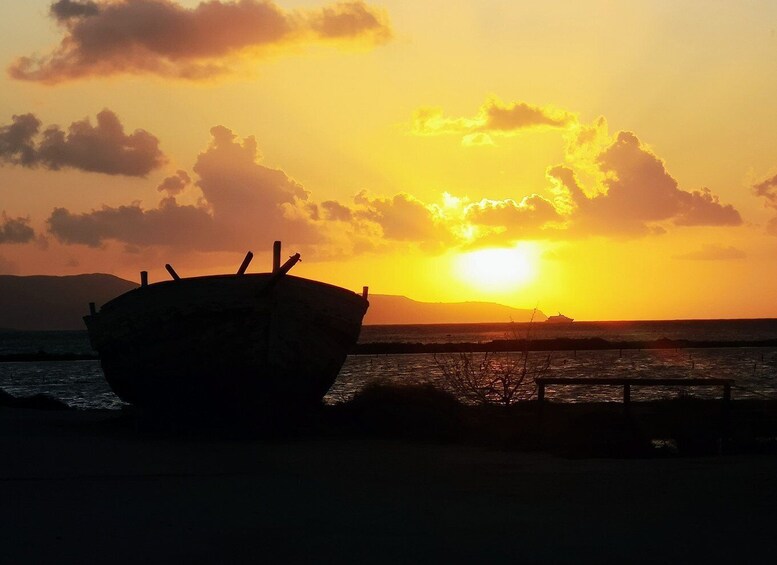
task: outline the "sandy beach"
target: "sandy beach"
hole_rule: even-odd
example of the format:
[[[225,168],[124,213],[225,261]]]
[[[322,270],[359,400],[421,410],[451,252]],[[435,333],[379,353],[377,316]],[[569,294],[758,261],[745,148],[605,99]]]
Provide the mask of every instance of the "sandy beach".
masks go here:
[[[107,411],[50,411],[0,407],[1,485],[0,542],[5,563],[240,563],[291,562],[757,562],[777,551],[777,457],[766,455],[736,455],[702,458],[650,459],[567,459],[540,453],[525,453],[473,447],[368,439],[318,438],[277,440],[149,437],[137,434],[130,423]]]

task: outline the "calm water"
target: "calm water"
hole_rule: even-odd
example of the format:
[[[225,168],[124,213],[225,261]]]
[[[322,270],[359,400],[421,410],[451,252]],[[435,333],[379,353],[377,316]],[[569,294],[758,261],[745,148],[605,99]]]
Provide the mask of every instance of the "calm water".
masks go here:
[[[724,348],[718,349],[652,350],[551,352],[549,374],[556,376],[633,376],[641,375],[726,377],[736,379],[733,398],[777,398],[777,348]],[[577,322],[569,326],[548,326],[541,324],[474,324],[395,326],[367,326],[363,328],[360,342],[480,342],[513,337],[525,337],[528,330],[534,339],[561,337],[599,337],[610,340],[646,340],[663,338],[701,340],[756,340],[777,338],[777,320],[729,320],[718,321],[619,322]],[[122,403],[107,387],[98,361],[44,362],[0,363],[0,388],[18,396],[46,392],[78,408],[119,408]],[[429,354],[359,355],[348,358],[326,400],[334,403],[347,399],[368,383],[377,380],[400,382],[440,382],[440,372],[433,356]],[[0,354],[17,353],[89,353],[91,349],[86,332],[0,332]],[[621,391],[615,387],[587,388],[564,387],[556,391],[549,387],[546,396],[567,401],[620,400]],[[687,392],[677,388],[665,389],[634,387],[631,398],[638,400],[670,397]],[[694,396],[717,396],[719,391],[692,388]],[[534,353],[530,359],[531,363],[544,363],[549,353]],[[529,398],[534,392],[534,383],[526,382],[522,394]],[[473,354],[478,361],[483,354]]]
[[[694,320],[658,321],[576,322],[572,324],[520,323],[406,325],[378,326],[364,326],[359,339],[360,343],[383,342],[438,343],[453,342],[484,342],[501,339],[522,339],[528,336],[533,339],[574,338],[602,338],[611,341],[641,341],[665,338],[674,340],[685,339],[699,341],[712,340],[733,341],[776,339],[777,335],[777,319],[760,319],[756,320]]]

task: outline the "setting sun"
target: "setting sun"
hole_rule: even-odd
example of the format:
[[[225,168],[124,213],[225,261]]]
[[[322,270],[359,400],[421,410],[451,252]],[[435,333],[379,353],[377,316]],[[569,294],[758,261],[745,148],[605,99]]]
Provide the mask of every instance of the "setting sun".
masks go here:
[[[524,244],[513,248],[489,248],[459,255],[456,261],[456,274],[464,282],[482,291],[489,292],[503,292],[521,287],[532,281],[537,275],[537,255],[536,248],[528,244]]]

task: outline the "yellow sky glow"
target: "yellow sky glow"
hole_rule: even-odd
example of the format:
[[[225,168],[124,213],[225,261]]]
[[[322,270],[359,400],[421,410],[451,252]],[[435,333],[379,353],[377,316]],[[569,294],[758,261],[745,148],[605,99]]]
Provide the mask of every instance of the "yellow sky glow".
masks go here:
[[[490,248],[459,254],[456,259],[455,264],[456,273],[462,281],[473,286],[478,290],[485,292],[493,292],[502,295],[509,292],[518,292],[527,284],[539,275],[538,271],[537,250],[525,244],[520,247],[510,249]]]
[[[552,1],[512,2],[269,0],[244,1],[149,0],[157,26],[147,26],[138,1],[8,0],[0,6],[0,273],[25,275],[107,272],[136,280],[141,269],[160,279],[167,261],[188,276],[233,271],[249,248],[256,254],[254,271],[269,266],[272,240],[283,239],[285,251],[303,253],[294,273],[353,288],[432,301],[490,300],[551,313],[562,311],[578,320],[777,317],[777,161],[773,149],[777,144],[777,73],[773,73],[777,5],[770,3]]]

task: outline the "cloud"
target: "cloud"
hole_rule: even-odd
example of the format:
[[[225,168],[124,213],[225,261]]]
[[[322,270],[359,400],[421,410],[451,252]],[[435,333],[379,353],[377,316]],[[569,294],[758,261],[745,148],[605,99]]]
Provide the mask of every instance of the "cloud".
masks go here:
[[[444,206],[445,225],[461,245],[476,246],[509,243],[532,238],[567,240],[590,236],[624,238],[663,234],[672,226],[735,226],[743,224],[738,211],[728,204],[721,204],[718,197],[706,188],[692,191],[682,190],[666,168],[664,162],[645,146],[634,133],[622,131],[612,136],[608,135],[606,121],[601,117],[590,125],[570,123],[567,132],[566,162],[547,169],[550,197],[536,194],[498,200],[484,199],[475,203],[463,203],[462,199],[456,199],[461,213],[457,216]],[[447,122],[444,126],[453,129],[460,123]],[[506,128],[511,122],[506,119],[502,123]]]
[[[463,146],[469,147],[488,146],[492,146],[496,145],[491,136],[487,134],[483,133],[471,133],[463,136],[461,142]]]
[[[425,203],[409,194],[400,193],[390,197],[374,197],[363,191],[355,196],[351,206],[330,199],[319,203],[311,201],[309,192],[281,170],[262,166],[256,140],[252,136],[241,140],[225,126],[211,128],[212,139],[208,148],[199,155],[193,168],[195,182],[185,170],[168,177],[157,188],[167,194],[156,208],[145,208],[138,202],[116,207],[107,206],[83,213],[73,212],[63,207],[54,209],[47,221],[49,232],[61,243],[100,247],[112,240],[134,248],[158,245],[203,251],[236,250],[278,239],[296,245],[317,246],[317,257],[336,252],[343,254],[376,250],[391,241],[438,251],[456,241],[439,206]],[[181,205],[176,200],[175,195],[198,189],[201,194],[197,205]]]
[[[72,18],[76,18],[94,16],[99,13],[99,8],[97,2],[87,1],[79,2],[71,0],[60,0],[51,4],[50,11],[51,15],[58,21],[65,21]]]
[[[4,162],[31,168],[40,166],[52,170],[70,168],[113,175],[144,176],[165,163],[166,159],[159,147],[159,140],[147,131],[139,129],[130,134],[125,134],[121,123],[116,114],[106,109],[97,114],[97,123],[94,127],[88,118],[71,124],[67,132],[54,125],[45,129],[39,136],[41,121],[31,113],[12,116],[12,124],[0,126],[0,163]]]
[[[708,188],[703,188],[699,191],[685,192],[680,190],[681,210],[674,220],[675,225],[686,226],[709,225],[726,226],[735,226],[743,224],[741,216],[730,204],[724,205],[720,204],[718,196],[714,195]]]
[[[391,197],[380,197],[370,198],[366,191],[362,191],[354,197],[354,203],[358,206],[353,213],[358,220],[370,222],[380,227],[380,237],[401,242],[416,242],[427,248],[445,248],[453,242],[453,236],[445,224],[444,217],[437,206],[427,204],[411,195],[406,193],[399,193]]]
[[[217,243],[212,240],[214,230],[212,217],[206,209],[192,206],[178,206],[173,199],[164,199],[158,208],[144,211],[138,203],[126,206],[108,207],[82,214],[74,214],[65,208],[55,208],[47,221],[49,230],[60,242],[68,244],[81,244],[93,247],[99,247],[107,240],[115,240],[131,245],[151,245],[158,244],[199,249],[219,249]]]
[[[391,196],[371,196],[364,190],[354,196],[352,207],[336,204],[342,221],[348,221],[352,231],[350,235],[352,242],[359,241],[353,248],[368,251],[379,250],[387,245],[396,249],[396,244],[404,244],[430,252],[438,252],[455,247],[465,247],[511,243],[524,237],[539,238],[545,237],[545,229],[551,230],[554,223],[563,220],[551,202],[536,194],[524,198],[518,202],[511,199],[499,200],[484,199],[474,203],[465,198],[461,198],[445,193],[440,202],[425,202],[410,194],[401,192]]]
[[[308,198],[308,192],[281,170],[269,168],[259,164],[259,154],[255,138],[251,136],[240,142],[230,129],[222,126],[211,128],[212,141],[210,147],[198,157],[193,171],[199,176],[197,184],[218,222],[224,224],[223,229],[247,238],[261,237],[292,239],[299,243],[312,243],[321,238],[307,216],[303,205]]]
[[[32,113],[22,115],[13,115],[11,124],[0,126],[0,161],[25,166],[35,166],[39,160],[36,146],[33,140],[39,130],[41,123]]]
[[[664,162],[643,145],[634,133],[622,131],[616,134],[609,145],[604,146],[598,141],[596,147],[601,149],[597,152],[586,151],[585,141],[574,140],[574,152],[569,154],[570,165],[558,165],[548,169],[547,174],[557,198],[558,206],[567,211],[569,234],[585,235],[636,236],[663,233],[668,223],[678,226],[736,226],[742,224],[741,215],[730,205],[722,205],[717,197],[706,188],[690,192],[680,189],[677,182],[666,169]],[[585,191],[579,180],[576,169],[593,175],[597,185]],[[589,127],[583,131],[592,142],[596,137]]]
[[[551,221],[557,221],[561,219],[552,202],[541,196],[534,194],[523,198],[519,203],[512,199],[496,200],[484,199],[477,203],[467,206],[466,213],[467,218],[476,223],[486,225],[502,225],[514,223],[527,223],[534,226],[539,226]]]
[[[263,166],[255,137],[240,139],[224,125],[211,128],[211,144],[197,158],[192,175],[182,170],[166,178],[157,188],[166,195],[155,209],[137,203],[77,213],[64,208],[55,209],[48,220],[49,230],[60,242],[98,247],[112,240],[135,249],[157,245],[204,251],[238,250],[279,239],[315,250],[316,256],[341,256],[387,249],[419,249],[434,253],[454,248],[512,244],[525,239],[568,240],[591,236],[624,238],[659,234],[678,226],[721,226],[742,224],[741,215],[730,205],[724,204],[709,190],[682,191],[661,160],[631,132],[606,133],[606,122],[601,118],[591,125],[569,125],[565,162],[547,169],[548,193],[475,201],[444,193],[440,202],[428,202],[404,191],[388,196],[361,191],[348,204],[333,200],[315,201],[306,189],[280,169]],[[197,205],[181,205],[175,198],[181,193]]]
[[[0,226],[0,244],[19,244],[31,242],[35,237],[35,232],[29,225],[30,221],[29,218],[8,218],[4,211],[1,217]]]
[[[612,136],[608,134],[606,121],[602,116],[589,125],[580,123],[575,113],[550,106],[539,106],[523,102],[504,103],[491,97],[474,117],[449,117],[439,108],[422,108],[413,113],[412,134],[423,136],[442,135],[460,135],[464,146],[494,145],[493,137],[514,135],[525,130],[554,128],[563,130],[566,138],[566,162],[546,169],[553,200],[536,195],[529,197],[520,196],[499,201],[483,200],[479,205],[471,205],[468,220],[476,228],[484,226],[491,229],[480,230],[480,236],[499,234],[506,239],[533,234],[545,237],[567,238],[595,235],[630,237],[664,233],[668,226],[735,226],[743,224],[739,213],[731,204],[721,204],[718,197],[706,188],[690,191],[682,190],[666,168],[664,162],[645,146],[633,132],[622,131]],[[776,177],[759,190],[772,195],[772,201],[777,209]],[[777,217],[772,226],[777,234]],[[580,181],[587,178],[587,186]]]
[[[475,132],[486,120],[475,118],[456,118],[446,117],[442,108],[434,107],[420,108],[414,112],[411,130],[414,135],[423,136],[446,135],[460,135]]]
[[[55,208],[48,220],[49,231],[62,243],[86,245],[92,247],[99,247],[109,240],[117,241],[130,246],[143,247],[161,245],[185,249],[209,251],[229,250],[242,247],[230,237],[230,233],[211,213],[205,206],[179,205],[174,198],[164,198],[158,207],[146,210],[138,203],[116,207],[105,207],[86,213],[74,214],[63,208]]]
[[[776,175],[753,186],[753,191],[755,195],[763,198],[765,207],[777,210],[777,175]],[[777,215],[769,220],[767,227],[767,232],[773,235],[777,235]]]
[[[208,251],[241,249],[259,242],[278,239],[300,244],[312,244],[324,241],[324,235],[305,209],[306,191],[282,171],[260,165],[256,140],[252,136],[241,141],[227,128],[218,126],[211,129],[212,140],[208,148],[198,156],[194,171],[199,176],[196,185],[203,194],[198,205],[180,205],[173,196],[166,196],[156,208],[145,209],[138,203],[116,207],[105,207],[85,213],[73,213],[65,208],[55,208],[48,220],[49,230],[60,242],[98,247],[109,241],[116,241],[133,246],[165,245],[188,249]],[[169,194],[190,176],[183,170],[170,177],[161,184]]]
[[[476,230],[472,233],[472,237],[483,243],[492,243],[501,240],[509,242],[522,238],[547,237],[552,237],[551,233],[564,218],[559,212],[553,202],[537,194],[533,194],[522,198],[519,202],[512,199],[494,200],[484,199],[476,203],[466,205],[464,209],[464,220],[475,226]]]
[[[689,191],[682,190],[666,168],[664,162],[645,146],[634,133],[622,131],[610,137],[606,132],[606,122],[600,119],[590,126],[570,126],[566,163],[549,167],[546,173],[550,183],[548,196],[537,194],[500,199],[484,199],[471,203],[467,198],[444,195],[442,203],[427,203],[410,194],[400,193],[390,197],[370,197],[365,190],[354,197],[354,206],[349,208],[355,233],[365,235],[368,240],[413,243],[426,250],[510,244],[527,239],[568,240],[591,236],[630,238],[662,234],[674,226],[737,226],[742,224],[740,213],[729,204],[724,204],[708,189]],[[459,122],[447,122],[439,126],[454,129]],[[581,179],[586,179],[590,186],[585,186]]]
[[[392,35],[386,14],[360,0],[345,1],[315,9],[286,11],[270,0],[209,0],[189,9],[172,0],[107,0],[85,1],[61,0],[52,4],[50,13],[64,33],[60,43],[49,55],[17,58],[7,70],[13,78],[50,84],[87,77],[121,74],[149,74],[195,80],[204,79],[230,72],[230,64],[241,57],[264,56],[283,47],[319,43],[364,43],[372,45],[386,42]]]
[[[332,6],[322,8],[319,12],[312,12],[309,17],[309,26],[320,38],[331,39],[351,39],[365,35],[378,43],[388,41],[391,37],[391,33],[387,18],[380,12],[367,6],[363,1],[353,1],[349,2],[341,2]]]
[[[352,220],[353,216],[349,208],[335,201],[325,201],[321,203],[321,208],[323,208],[325,217],[327,220],[344,222],[348,222]]]
[[[674,256],[675,259],[690,260],[713,261],[724,260],[737,260],[744,259],[747,255],[741,250],[730,246],[726,247],[719,244],[704,244],[700,250]]]
[[[531,105],[524,102],[516,102],[509,104],[504,104],[493,98],[481,108],[481,113],[485,115],[486,120],[483,129],[487,131],[513,132],[521,129],[542,127],[559,128],[565,128],[577,122],[576,117],[570,113],[550,106],[542,107]]]
[[[776,175],[753,186],[753,192],[758,196],[765,197],[767,207],[777,208],[777,175]]]
[[[578,120],[574,114],[552,106],[539,106],[522,102],[504,103],[496,98],[490,98],[479,110],[475,117],[447,117],[441,108],[431,107],[421,108],[415,111],[411,127],[412,134],[422,136],[447,135],[462,135],[462,145],[470,146],[485,145],[494,145],[492,136],[512,136],[529,129],[565,129],[576,124]]]
[[[157,188],[158,191],[167,193],[172,196],[176,195],[184,191],[191,183],[191,179],[186,171],[182,170],[178,170],[175,175],[166,177],[163,181]]]

